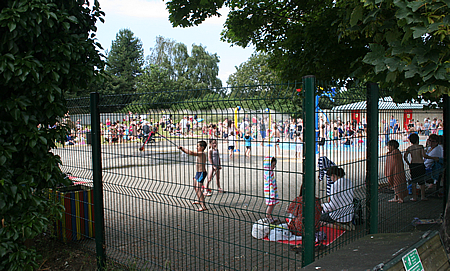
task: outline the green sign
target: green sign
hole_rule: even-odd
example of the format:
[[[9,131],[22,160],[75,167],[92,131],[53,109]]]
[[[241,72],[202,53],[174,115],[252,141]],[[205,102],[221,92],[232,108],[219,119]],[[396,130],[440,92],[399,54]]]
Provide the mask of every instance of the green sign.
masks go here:
[[[424,269],[419,256],[417,249],[415,249],[411,251],[406,255],[402,258],[403,264],[406,271],[424,271]]]

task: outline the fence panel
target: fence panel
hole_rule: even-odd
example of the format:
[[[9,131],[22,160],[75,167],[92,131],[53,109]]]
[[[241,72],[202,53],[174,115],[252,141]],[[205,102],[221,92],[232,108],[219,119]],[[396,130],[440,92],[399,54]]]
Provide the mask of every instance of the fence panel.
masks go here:
[[[317,82],[315,112],[303,112],[303,87],[300,83],[207,90],[167,91],[128,95],[101,95],[99,105],[101,128],[105,239],[106,255],[117,262],[138,269],[152,268],[183,269],[275,269],[288,270],[302,267],[301,239],[290,234],[295,230],[284,231],[285,235],[269,235],[290,240],[279,242],[260,240],[251,236],[255,222],[268,216],[284,224],[289,217],[288,207],[299,206],[295,200],[299,195],[304,175],[304,145],[311,144],[317,145],[314,160],[317,181],[315,195],[321,204],[327,203],[333,194],[324,167],[332,163],[343,169],[353,186],[354,198],[358,199],[340,207],[357,207],[358,218],[338,226],[327,225],[318,229],[328,236],[316,244],[314,257],[320,257],[367,233],[366,193],[367,125],[365,88],[344,89],[327,82]],[[70,100],[68,105],[71,119],[64,120],[76,137],[73,145],[66,145],[53,151],[61,156],[63,172],[70,173],[72,179],[86,186],[92,186],[92,157],[90,130],[89,99]],[[412,218],[434,201],[399,204],[388,202],[394,194],[385,187],[386,133],[380,128],[379,135],[379,232],[392,232],[410,230]],[[391,115],[398,119],[403,133],[406,109],[380,107],[379,119],[381,123]],[[271,211],[266,202],[270,179],[276,179],[278,202]],[[197,153],[199,141],[206,141],[206,162],[198,162],[198,156],[188,155],[187,150]],[[276,156],[277,163],[272,175],[263,167],[266,156]],[[315,114],[316,127],[303,127],[303,114]],[[439,116],[439,110],[425,110],[418,112],[412,112],[418,118]],[[314,142],[303,142],[304,129],[313,129],[317,132]],[[209,174],[202,184],[193,178],[204,167]],[[87,234],[83,246],[95,251],[95,244]],[[213,174],[213,166],[220,158],[220,169]],[[403,134],[389,133],[389,137],[403,139]],[[408,144],[400,140],[401,152]]]
[[[413,151],[411,138],[416,137],[418,150],[424,149],[425,153],[432,155],[441,148],[439,155],[443,158],[443,148],[436,143],[432,147],[429,139],[443,133],[443,110],[436,105],[426,101],[416,102],[394,103],[386,91],[381,91],[378,105],[380,122],[379,127],[379,206],[384,212],[380,212],[378,229],[380,233],[411,231],[418,225],[412,222],[416,217],[420,219],[439,219],[443,212],[442,169],[431,170],[434,161],[430,159],[424,159],[425,163],[417,167],[426,167],[426,172],[417,171],[411,171],[410,167],[417,168],[413,165],[409,166],[408,162],[417,163],[417,157],[413,162],[413,157],[421,156]],[[392,148],[400,150],[398,155],[387,146],[391,144],[396,147]],[[407,148],[411,151],[405,155]],[[435,164],[443,163],[442,159]],[[396,156],[401,157],[398,162]],[[404,203],[399,204],[397,199]],[[432,153],[431,147],[435,149]]]

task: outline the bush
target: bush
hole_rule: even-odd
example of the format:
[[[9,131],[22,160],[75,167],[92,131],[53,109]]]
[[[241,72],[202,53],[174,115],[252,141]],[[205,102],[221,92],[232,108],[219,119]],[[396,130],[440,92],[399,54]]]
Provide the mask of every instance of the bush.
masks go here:
[[[64,98],[67,94],[86,87],[103,66],[95,40],[95,22],[103,16],[96,0],[91,9],[83,0],[39,0],[19,1],[5,0],[0,2],[0,91],[1,95],[0,108],[0,216],[2,223],[0,230],[0,270],[33,270],[39,257],[34,249],[25,247],[25,240],[32,239],[45,230],[50,218],[61,216],[62,208],[47,200],[45,194],[46,189],[65,182],[59,167],[60,159],[51,152],[57,141],[63,141],[66,134],[66,128],[57,124],[67,111]]]

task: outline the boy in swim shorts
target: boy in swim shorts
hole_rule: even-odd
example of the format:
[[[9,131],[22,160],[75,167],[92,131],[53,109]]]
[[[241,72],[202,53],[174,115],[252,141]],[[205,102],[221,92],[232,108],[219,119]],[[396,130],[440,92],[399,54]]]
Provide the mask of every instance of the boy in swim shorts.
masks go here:
[[[178,147],[180,150],[189,155],[197,156],[196,170],[196,174],[194,178],[194,189],[199,200],[191,203],[193,204],[199,204],[200,208],[196,211],[203,211],[207,210],[205,203],[205,199],[203,193],[202,188],[204,180],[207,178],[206,166],[206,155],[204,152],[208,144],[204,141],[199,141],[197,144],[197,152],[186,149],[181,146]]]

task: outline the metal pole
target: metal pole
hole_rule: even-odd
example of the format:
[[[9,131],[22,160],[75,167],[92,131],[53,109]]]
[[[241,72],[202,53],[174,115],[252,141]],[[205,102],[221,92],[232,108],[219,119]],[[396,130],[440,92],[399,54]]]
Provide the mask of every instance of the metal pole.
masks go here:
[[[105,254],[104,221],[103,195],[102,178],[101,144],[100,115],[98,108],[99,100],[99,93],[91,93],[90,96],[91,104],[90,102],[91,116],[91,129],[92,151],[93,176],[94,210],[94,216],[95,234],[97,258],[97,264],[98,270],[104,270],[106,258]]]
[[[303,199],[303,223],[304,229],[303,233],[302,262],[302,267],[314,262],[315,242],[315,184],[316,180],[315,173],[316,166],[315,137],[315,88],[315,77],[311,75],[303,77],[303,84],[305,92],[303,116],[304,120],[304,153],[303,170],[304,174],[303,181],[304,190]]]
[[[450,116],[449,118],[450,110],[450,97],[447,95],[443,95],[443,113],[444,135],[444,166],[445,170],[444,171],[443,198],[443,213],[445,212],[446,204],[447,206],[449,188],[450,182]]]
[[[367,143],[366,178],[366,213],[368,218],[368,222],[366,228],[370,234],[374,234],[378,232],[378,123],[379,119],[378,114],[378,106],[379,92],[378,85],[374,83],[369,83],[367,86]]]

